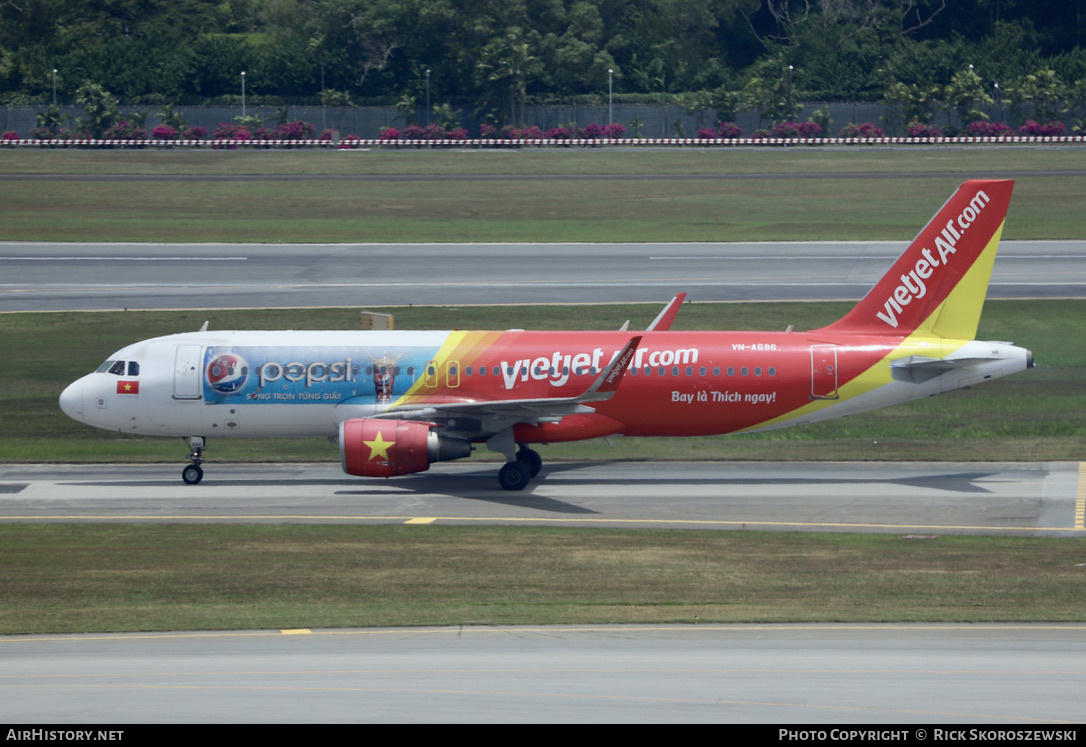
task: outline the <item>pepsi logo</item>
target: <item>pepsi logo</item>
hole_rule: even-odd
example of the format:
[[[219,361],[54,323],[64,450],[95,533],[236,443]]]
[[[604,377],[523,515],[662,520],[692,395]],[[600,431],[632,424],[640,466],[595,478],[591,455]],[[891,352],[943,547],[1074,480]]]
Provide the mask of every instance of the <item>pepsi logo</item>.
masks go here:
[[[216,391],[224,393],[230,393],[238,391],[245,383],[248,373],[248,363],[237,354],[227,353],[218,355],[208,363],[206,372],[207,380],[211,387]]]

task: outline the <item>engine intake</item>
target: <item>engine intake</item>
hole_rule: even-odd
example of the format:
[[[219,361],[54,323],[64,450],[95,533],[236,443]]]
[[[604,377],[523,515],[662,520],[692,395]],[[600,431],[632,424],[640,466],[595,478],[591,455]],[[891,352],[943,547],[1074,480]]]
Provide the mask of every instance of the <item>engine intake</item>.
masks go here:
[[[388,477],[409,474],[427,470],[431,463],[458,459],[470,455],[472,448],[469,441],[436,433],[432,424],[414,421],[393,421],[368,418],[347,419],[340,424],[339,441],[342,468],[346,473],[357,476]]]

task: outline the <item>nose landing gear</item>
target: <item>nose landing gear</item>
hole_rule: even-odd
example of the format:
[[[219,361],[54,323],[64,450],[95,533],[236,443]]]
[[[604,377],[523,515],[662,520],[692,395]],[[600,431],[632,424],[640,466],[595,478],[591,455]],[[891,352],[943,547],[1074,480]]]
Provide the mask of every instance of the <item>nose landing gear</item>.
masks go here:
[[[203,471],[201,465],[204,460],[202,454],[205,443],[204,437],[189,437],[190,452],[188,457],[192,463],[184,468],[182,472],[182,480],[187,484],[193,485],[199,483],[203,477]]]

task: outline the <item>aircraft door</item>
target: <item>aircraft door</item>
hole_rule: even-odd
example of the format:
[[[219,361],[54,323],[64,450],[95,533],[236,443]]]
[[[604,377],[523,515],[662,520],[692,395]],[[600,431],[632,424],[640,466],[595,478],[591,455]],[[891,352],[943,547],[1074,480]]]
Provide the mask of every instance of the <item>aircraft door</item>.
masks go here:
[[[836,346],[832,344],[817,344],[811,346],[811,399],[838,399],[837,358]]]
[[[177,345],[175,360],[174,393],[174,399],[199,399],[201,395],[201,375],[203,348],[199,345]]]

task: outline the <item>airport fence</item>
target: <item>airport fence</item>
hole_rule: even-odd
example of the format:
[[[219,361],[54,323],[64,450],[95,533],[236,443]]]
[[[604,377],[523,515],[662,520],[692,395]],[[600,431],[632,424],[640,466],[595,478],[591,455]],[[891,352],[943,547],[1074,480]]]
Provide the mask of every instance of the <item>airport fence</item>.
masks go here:
[[[794,138],[598,138],[552,139],[541,138],[407,139],[358,138],[351,136],[341,139],[251,139],[229,138],[207,139],[101,139],[89,138],[55,139],[13,138],[0,140],[0,147],[55,149],[59,148],[182,149],[223,150],[294,149],[305,148],[351,150],[380,148],[384,150],[431,149],[488,149],[638,147],[719,148],[754,147],[803,147],[850,146],[854,147],[891,146],[1086,145],[1086,135],[1053,136],[963,137],[879,137],[845,138],[840,137]]]

